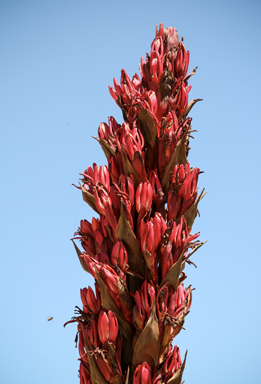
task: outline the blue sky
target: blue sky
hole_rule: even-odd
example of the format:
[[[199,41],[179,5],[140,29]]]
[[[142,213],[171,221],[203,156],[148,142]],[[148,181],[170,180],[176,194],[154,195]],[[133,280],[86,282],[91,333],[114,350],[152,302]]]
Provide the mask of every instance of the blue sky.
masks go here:
[[[122,123],[122,114],[107,90],[114,76],[119,80],[122,67],[132,77],[138,70],[140,57],[149,52],[156,25],[162,21],[165,27],[175,26],[191,54],[189,70],[199,66],[191,81],[193,85],[190,98],[204,98],[192,111],[195,139],[191,144],[189,159],[191,166],[204,170],[198,185],[209,192],[200,204],[200,215],[192,231],[201,231],[201,239],[209,242],[193,256],[198,268],[186,267],[187,283],[195,287],[191,311],[186,320],[185,329],[176,339],[182,354],[188,349],[187,365],[183,377],[187,383],[202,384],[261,382],[260,363],[260,273],[261,267],[259,246],[260,206],[259,200],[260,176],[260,72],[261,6],[259,1],[153,1],[105,1],[63,0],[27,1],[1,0],[0,5],[0,53],[1,221],[1,257],[0,384],[78,383],[78,352],[74,345],[76,326],[72,324],[63,329],[63,324],[73,316],[74,306],[80,304],[80,288],[93,284],[92,278],[81,269],[70,240],[81,219],[91,220],[92,210],[82,201],[81,194],[70,184],[78,182],[79,173],[94,162],[105,165],[105,158],[97,142],[90,137],[96,135],[98,125],[112,115]]]

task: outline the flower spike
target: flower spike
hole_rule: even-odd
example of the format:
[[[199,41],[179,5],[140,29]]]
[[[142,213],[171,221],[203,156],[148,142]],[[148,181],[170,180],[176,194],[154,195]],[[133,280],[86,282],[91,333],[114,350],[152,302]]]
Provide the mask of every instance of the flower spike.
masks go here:
[[[161,22],[156,28],[156,34],[146,58],[142,57],[140,63],[140,77],[137,73],[131,78],[122,68],[120,80],[113,78],[113,87],[109,85],[109,92],[123,113],[124,120],[121,125],[111,116],[98,126],[98,141],[107,159],[107,164],[98,166],[95,162],[81,173],[80,189],[84,200],[93,208],[97,215],[92,221],[82,220],[72,240],[80,240],[82,251],[74,244],[81,265],[95,280],[95,291],[90,287],[79,290],[83,308],[76,307],[76,314],[70,322],[77,322],[77,329],[80,366],[79,370],[80,384],[181,384],[187,352],[183,361],[178,346],[171,347],[173,340],[184,328],[185,319],[190,310],[192,301],[192,288],[183,284],[187,277],[184,270],[186,264],[194,264],[190,257],[205,243],[198,241],[199,233],[192,233],[192,227],[198,212],[198,205],[204,195],[204,189],[199,195],[197,186],[200,169],[191,167],[187,159],[189,154],[189,141],[192,133],[190,111],[199,99],[189,100],[189,95],[192,85],[188,83],[196,68],[188,75],[190,54],[174,27],[165,28]]]

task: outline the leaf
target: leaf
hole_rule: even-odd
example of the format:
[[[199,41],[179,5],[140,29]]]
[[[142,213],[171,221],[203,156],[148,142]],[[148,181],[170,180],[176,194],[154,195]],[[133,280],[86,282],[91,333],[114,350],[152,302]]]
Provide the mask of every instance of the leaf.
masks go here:
[[[73,240],[72,241],[78,256],[80,262],[82,267],[86,272],[90,273],[90,272],[87,267],[87,266],[83,257],[79,257],[83,254],[82,253],[77,246]]]
[[[124,166],[125,174],[128,176],[130,176],[132,173],[134,177],[134,181],[135,187],[136,189],[142,181],[139,175],[130,162],[126,154],[123,149],[122,147],[121,150]]]
[[[187,82],[189,78],[195,74],[198,67],[195,67],[190,74],[185,77],[184,82]]]
[[[122,240],[127,250],[128,256],[128,263],[131,270],[137,273],[144,278],[144,265],[140,245],[136,237],[128,220],[127,219],[123,209],[123,205],[121,205],[121,212],[116,231],[116,237],[118,241]]]
[[[99,286],[100,286],[100,290],[102,307],[107,310],[111,310],[116,316],[118,320],[120,329],[124,337],[130,340],[132,340],[134,334],[134,330],[131,324],[127,322],[127,321],[124,317],[112,298],[106,285],[99,275],[98,271],[96,269],[96,275]]]
[[[181,139],[179,140],[175,149],[171,156],[169,161],[164,170],[163,175],[161,179],[163,189],[165,193],[167,193],[167,189],[170,178],[174,168],[176,164],[181,164],[185,165],[187,161],[187,148],[185,145],[185,143],[187,139],[187,135],[189,127],[188,127],[186,131],[184,133]]]
[[[114,148],[111,147],[108,142],[104,139],[99,139],[93,136],[92,136],[94,139],[98,141],[102,148],[107,159],[108,159],[109,156],[115,156],[115,152]]]
[[[166,361],[167,357],[169,350],[169,345],[171,342],[171,337],[172,329],[173,329],[172,325],[168,323],[164,323],[163,334],[162,340],[161,344],[162,348],[160,355],[159,362],[160,365],[165,359]]]
[[[207,240],[203,242],[202,242],[195,246],[191,252],[186,256],[182,264],[184,263],[185,266],[185,263],[197,250],[207,242]],[[184,268],[184,267],[182,268],[181,266],[182,271]]]
[[[169,283],[171,287],[172,287],[174,291],[173,293],[175,293],[178,287],[179,283],[179,277],[181,266],[181,264],[183,260],[183,255],[185,251],[186,250],[184,250],[175,264],[173,264],[171,268],[169,270],[165,275],[161,282],[160,287],[161,287],[167,283]]]
[[[138,115],[138,120],[140,121],[141,127],[142,132],[145,137],[147,142],[149,146],[154,147],[155,145],[156,140],[157,136],[157,131],[155,121],[153,117],[147,109],[143,108],[139,110]]]
[[[150,276],[147,277],[147,279],[149,282],[152,278],[154,282],[156,277],[154,271],[154,258],[152,254],[146,250],[144,252],[143,250],[143,255],[148,271],[150,275]]]
[[[180,384],[181,382],[183,373],[185,366],[187,354],[187,351],[186,351],[183,363],[181,366],[167,382],[167,384]]]
[[[122,306],[123,306],[122,311],[124,307],[124,309],[127,313],[132,314],[132,311],[133,305],[129,291],[127,286],[124,280],[119,277],[117,277],[117,285],[119,296],[120,301]]]
[[[159,331],[158,320],[156,314],[155,304],[155,300],[154,300],[152,308],[151,314],[143,330],[137,340],[135,344],[133,356],[133,365],[136,366],[140,364],[145,361],[152,365],[152,370],[157,365],[158,361],[159,354],[161,347],[159,339],[160,335],[159,336]]]
[[[99,214],[101,214],[100,213],[96,205],[95,198],[93,195],[86,190],[85,189],[80,182],[79,182],[82,192],[83,200],[88,203],[91,208],[96,212]]]
[[[196,200],[184,214],[184,216],[186,220],[189,231],[190,230],[192,226],[197,215],[198,209],[198,205],[201,199],[205,196],[207,192],[204,193],[204,188]]]
[[[140,109],[137,116],[141,126],[141,130],[147,144],[147,151],[146,155],[147,159],[147,166],[151,169],[155,168],[154,167],[155,161],[157,157],[156,155],[157,147],[157,130],[154,118],[153,117],[147,109],[141,108],[143,109]]]
[[[194,99],[190,101],[186,109],[181,118],[184,121],[186,118],[188,114],[193,107],[198,101],[202,101],[204,99]]]

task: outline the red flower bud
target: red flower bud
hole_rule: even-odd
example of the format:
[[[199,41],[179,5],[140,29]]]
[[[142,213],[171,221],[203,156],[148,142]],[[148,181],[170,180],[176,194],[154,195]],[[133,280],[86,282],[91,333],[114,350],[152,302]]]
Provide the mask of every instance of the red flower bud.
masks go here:
[[[163,36],[164,52],[166,53],[172,50],[173,47],[178,45],[179,41],[179,37],[178,33],[174,27],[169,27],[165,29],[164,28],[162,23],[161,22],[160,27],[159,34],[161,35],[163,32]]]
[[[94,349],[98,348],[99,344],[98,337],[97,328],[97,324],[93,317],[91,320],[91,328],[89,334],[90,347],[94,347],[92,348]]]
[[[96,185],[94,190],[94,194],[96,205],[100,213],[106,216],[111,226],[114,231],[115,232],[117,228],[117,221],[112,208],[112,202],[110,197],[108,193],[102,186]]]
[[[80,294],[83,306],[83,310],[86,314],[88,312],[87,305],[86,297],[87,289],[88,288],[83,288],[85,289],[80,289]]]
[[[149,319],[151,312],[153,303],[155,296],[155,291],[154,287],[145,280],[143,284],[142,285],[141,290],[135,292],[134,298],[136,303],[135,307],[133,309],[133,314],[134,324],[136,329],[141,332],[144,326],[144,323]]]
[[[104,237],[101,231],[97,229],[95,232],[95,245],[96,253],[101,253],[102,249],[102,245],[104,240]]]
[[[105,311],[102,310],[99,315],[98,322],[98,331],[99,337],[101,341],[103,344],[107,342],[109,337],[109,320],[107,315]]]
[[[86,220],[81,220],[80,225],[80,232],[84,235],[85,235],[89,236],[94,237],[94,233],[93,232],[91,223],[90,223]]]
[[[103,265],[100,269],[100,275],[108,287],[111,292],[116,294],[118,295],[117,279],[117,275],[113,269],[107,265]]]
[[[92,229],[94,234],[97,229],[101,231],[101,228],[99,220],[93,217],[92,220]]]
[[[113,378],[114,376],[111,368],[108,362],[103,354],[99,354],[96,360],[96,364],[97,364],[99,369],[101,373],[104,377],[106,381],[112,384],[113,382]]]
[[[101,214],[105,215],[105,207],[109,202],[109,195],[107,191],[102,187],[100,186],[96,186],[94,189],[94,194],[96,205],[98,209]]]
[[[163,366],[163,371],[165,374],[165,381],[167,382],[174,374],[180,367],[182,364],[182,362],[179,348],[175,345],[173,351],[172,351],[170,346],[170,350],[166,359]]]
[[[167,242],[161,245],[160,252],[160,262],[162,275],[162,279],[173,264],[172,245],[173,244],[169,241],[167,241]]]
[[[166,229],[167,229],[167,225],[165,221],[160,213],[156,212],[154,218],[150,220],[152,220],[154,227],[154,246],[155,250],[157,249],[161,241]]]
[[[145,319],[146,317],[145,310],[142,304],[141,300],[141,296],[140,291],[136,291],[134,297],[136,304],[133,309],[133,323],[136,329],[140,332],[141,332],[144,326]]]
[[[112,204],[113,211],[116,215],[118,218],[120,214],[120,199],[118,195],[117,185],[116,184],[110,187],[110,196]]]
[[[145,250],[149,252],[151,254],[155,251],[154,244],[154,227],[152,222],[150,221],[148,221],[145,225],[145,226],[141,224],[140,229],[141,247],[142,251],[144,252]]]
[[[144,362],[140,365],[138,365],[134,372],[133,379],[133,384],[151,384],[151,371],[150,367],[147,362]]]
[[[148,319],[151,313],[153,303],[155,295],[155,291],[154,287],[145,280],[143,284],[142,283],[141,293],[141,297],[142,303],[145,309],[147,318]]]
[[[78,325],[78,347],[80,358],[85,361],[86,357],[86,353],[85,348],[84,339],[80,325]]]
[[[158,374],[157,374],[153,380],[152,384],[160,384],[165,383],[164,378],[164,374],[162,373]]]
[[[85,367],[81,361],[79,371],[80,380],[80,384],[91,384],[91,379],[90,375]]]
[[[174,66],[175,68],[175,75],[177,78],[180,77],[185,77],[187,73],[189,62],[189,51],[186,51],[184,44],[180,42],[179,44],[179,48],[175,62]]]
[[[150,207],[151,207],[152,203],[152,199],[153,193],[152,188],[149,182],[144,182],[146,183],[140,183],[136,191],[136,209],[139,214],[140,211],[142,206],[143,207],[144,207],[147,212]]]
[[[81,298],[83,305],[83,311],[86,312],[90,312],[95,314],[99,314],[98,313],[100,309],[100,296],[98,291],[97,293],[97,286],[96,288],[96,292],[97,298],[96,300],[95,295],[91,287],[89,285],[88,289],[86,288],[80,290]]]
[[[103,251],[102,252],[96,255],[95,258],[98,261],[102,264],[111,264],[110,259],[107,253]]]
[[[189,311],[192,301],[192,292],[190,288],[185,289],[183,284],[180,284],[177,289],[175,293],[171,295],[169,304],[168,309],[170,316],[177,318],[179,318],[184,312],[185,314]]]
[[[106,345],[108,341],[115,343],[118,333],[118,321],[115,315],[112,311],[108,311],[108,313],[104,312],[106,311],[101,311],[99,315],[98,322],[98,329],[99,337],[102,343]]]
[[[122,241],[117,241],[113,246],[111,252],[111,262],[114,266],[118,266],[122,271],[125,271],[127,263],[128,263],[128,256],[127,251]]]
[[[191,169],[188,161],[185,166],[181,165],[177,165],[174,167],[173,174],[171,178],[171,188],[168,193],[168,198],[167,202],[168,208],[168,221],[175,220],[186,212],[189,208],[195,201],[197,196],[197,184],[199,172],[198,168]]]

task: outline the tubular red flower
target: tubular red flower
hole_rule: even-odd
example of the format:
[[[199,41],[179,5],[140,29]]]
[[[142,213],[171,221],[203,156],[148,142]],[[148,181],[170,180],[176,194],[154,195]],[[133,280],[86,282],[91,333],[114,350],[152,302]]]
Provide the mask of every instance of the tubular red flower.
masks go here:
[[[100,309],[101,304],[99,292],[96,285],[96,291],[97,299],[91,287],[89,285],[88,289],[86,288],[80,290],[81,298],[83,304],[83,308],[84,312],[98,314]]]
[[[89,374],[84,366],[82,362],[81,361],[79,370],[80,380],[80,384],[91,384],[91,378]]]
[[[167,202],[168,206],[168,217],[169,221],[178,219],[182,215],[183,215],[195,201],[197,196],[198,189],[197,188],[197,184],[199,172],[198,168],[191,169],[188,161],[185,166],[181,165],[177,165],[174,167],[173,174],[171,178],[171,188],[168,193],[168,198]]]
[[[149,365],[145,362],[140,365],[138,365],[134,372],[133,380],[133,384],[151,384],[151,371]]]
[[[101,311],[99,315],[98,322],[98,329],[99,337],[102,343],[106,345],[108,341],[115,343],[118,333],[118,322],[116,317],[114,313],[110,311],[109,310],[107,314],[105,311]]]
[[[113,382],[114,375],[108,361],[102,353],[98,354],[96,359],[96,363],[101,373],[107,382],[111,383],[112,384]]]
[[[154,287],[145,280],[141,288],[141,290],[137,291],[136,292],[134,297],[136,304],[133,310],[134,314],[134,320],[135,320],[134,324],[137,330],[141,331],[144,326],[149,318],[151,313],[152,307],[154,301],[155,295],[155,291]]]
[[[111,251],[111,262],[114,266],[118,266],[123,271],[125,271],[127,263],[128,263],[128,256],[127,251],[122,241],[119,241],[114,244]]]
[[[93,317],[91,320],[91,326],[89,334],[89,338],[90,346],[94,349],[98,348],[99,344],[97,329],[97,323],[95,319]]]
[[[172,250],[172,244],[169,240],[161,245],[160,254],[160,261],[162,277],[163,279],[167,272],[171,267],[174,264]]]
[[[114,214],[112,206],[112,202],[110,197],[107,191],[102,187],[98,185],[96,185],[94,190],[94,194],[96,205],[98,209],[101,214],[106,216],[114,232],[116,232],[117,226],[117,220]]]
[[[144,327],[145,320],[146,316],[145,310],[142,304],[140,291],[136,291],[134,297],[136,305],[134,306],[133,311],[133,317],[134,319],[133,324],[138,331],[141,332]]]
[[[155,251],[154,246],[154,227],[152,222],[150,221],[145,224],[140,226],[141,245],[142,251],[146,251],[145,250],[152,254]]]
[[[152,188],[149,182],[144,182],[146,183],[140,183],[137,189],[136,194],[136,209],[139,214],[140,211],[142,206],[143,207],[144,207],[147,212],[150,207],[151,207],[152,203],[152,199],[153,193]]]
[[[173,351],[172,351],[169,353],[167,358],[164,363],[163,367],[163,371],[165,374],[165,381],[167,382],[174,374],[180,367],[182,364],[179,348],[175,345]]]

